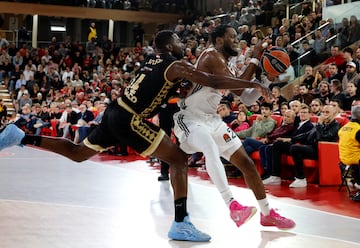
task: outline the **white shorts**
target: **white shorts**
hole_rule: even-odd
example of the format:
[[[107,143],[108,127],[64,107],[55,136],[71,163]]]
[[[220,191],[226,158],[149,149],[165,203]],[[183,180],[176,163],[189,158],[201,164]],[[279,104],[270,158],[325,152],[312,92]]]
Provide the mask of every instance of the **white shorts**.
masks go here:
[[[226,125],[219,116],[209,115],[202,115],[196,114],[183,110],[182,110],[174,115],[174,132],[180,143],[180,147],[185,153],[192,154],[196,152],[205,152],[199,147],[195,147],[187,141],[189,137],[196,134],[199,130],[208,132],[215,143],[219,151],[220,156],[226,159],[226,160],[230,160],[231,155],[242,146],[241,140],[238,137],[234,131]],[[202,140],[205,142],[212,142],[210,141]]]

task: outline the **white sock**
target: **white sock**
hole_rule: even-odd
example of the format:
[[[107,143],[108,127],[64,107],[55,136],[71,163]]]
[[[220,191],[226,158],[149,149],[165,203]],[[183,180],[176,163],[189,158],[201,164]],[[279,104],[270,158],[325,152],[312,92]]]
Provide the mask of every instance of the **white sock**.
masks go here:
[[[234,200],[231,190],[228,187],[225,191],[221,192],[220,193],[226,205],[229,207],[231,202],[233,201],[231,200]]]
[[[269,204],[267,198],[263,198],[265,199],[258,200],[258,204],[260,208],[262,214],[266,216],[267,215],[269,215],[270,209]]]

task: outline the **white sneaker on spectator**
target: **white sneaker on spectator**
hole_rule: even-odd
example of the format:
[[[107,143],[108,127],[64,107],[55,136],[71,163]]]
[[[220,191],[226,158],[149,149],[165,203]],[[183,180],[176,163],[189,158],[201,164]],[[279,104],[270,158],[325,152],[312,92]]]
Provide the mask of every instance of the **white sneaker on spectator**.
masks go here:
[[[306,178],[302,179],[295,178],[295,181],[290,184],[289,187],[294,188],[296,188],[307,187],[307,183]]]
[[[41,123],[37,123],[33,125],[35,129],[36,128],[39,128],[43,126],[43,124]]]
[[[277,176],[270,176],[269,178],[265,179],[262,181],[264,185],[281,185],[281,178]]]
[[[354,187],[359,190],[360,190],[360,184],[356,183],[352,186]]]

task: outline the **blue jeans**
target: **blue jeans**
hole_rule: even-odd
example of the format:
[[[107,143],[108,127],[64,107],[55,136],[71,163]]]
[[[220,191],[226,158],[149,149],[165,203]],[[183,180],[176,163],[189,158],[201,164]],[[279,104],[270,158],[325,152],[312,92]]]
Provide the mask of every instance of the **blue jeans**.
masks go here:
[[[272,148],[273,148],[271,144],[264,144],[259,147],[260,158],[261,164],[264,170],[264,177],[270,176],[272,171]]]
[[[251,138],[247,137],[246,139],[242,141],[243,146],[248,155],[249,155],[253,152],[258,150],[261,145],[263,145],[264,144],[260,141],[253,138]]]
[[[78,142],[80,143],[87,137],[90,132],[90,127],[86,126],[82,126],[80,128],[79,126],[78,132],[79,134],[79,138]]]

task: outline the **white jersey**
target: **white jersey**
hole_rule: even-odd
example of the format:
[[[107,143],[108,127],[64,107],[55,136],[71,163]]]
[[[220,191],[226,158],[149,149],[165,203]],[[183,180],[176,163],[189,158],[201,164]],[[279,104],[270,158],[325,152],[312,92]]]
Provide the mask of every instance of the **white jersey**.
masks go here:
[[[189,91],[186,98],[181,98],[178,102],[180,109],[192,112],[192,113],[202,115],[217,115],[217,108],[219,103],[222,98],[222,93],[217,89],[210,87],[203,86],[194,82],[192,87]],[[197,61],[200,60],[204,53],[211,51],[216,49],[211,47],[206,49],[199,57]],[[234,73],[233,68],[229,66],[229,70]],[[198,67],[198,61],[195,65],[195,67]]]
[[[174,132],[180,143],[180,148],[189,154],[196,152],[201,152],[206,153],[208,150],[201,145],[194,144],[193,140],[202,139],[203,144],[215,144],[221,156],[229,160],[231,156],[241,145],[241,141],[233,131],[224,123],[222,119],[217,113],[217,108],[222,96],[221,91],[210,87],[203,86],[194,82],[192,87],[189,91],[186,98],[181,99],[177,102],[181,110],[174,115]],[[210,135],[206,138],[200,135],[200,131]],[[215,48],[209,48],[205,51],[208,51]]]

